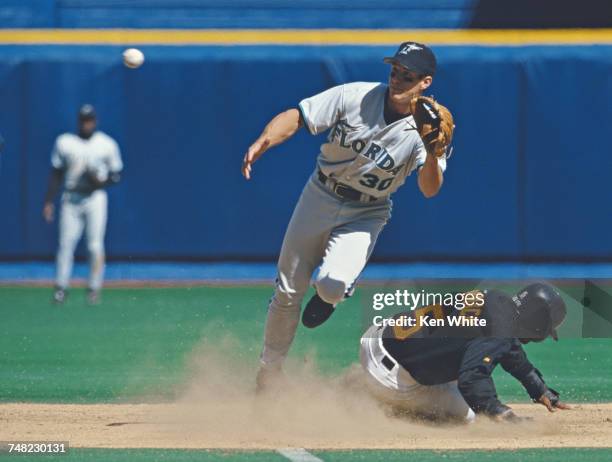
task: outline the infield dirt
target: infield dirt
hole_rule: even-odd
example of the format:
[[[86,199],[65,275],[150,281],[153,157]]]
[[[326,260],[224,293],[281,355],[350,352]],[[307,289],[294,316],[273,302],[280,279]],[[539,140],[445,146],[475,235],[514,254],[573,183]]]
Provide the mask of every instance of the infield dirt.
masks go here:
[[[570,447],[612,447],[612,403],[574,405],[572,410],[549,413],[543,406],[532,404],[517,404],[512,406],[519,415],[533,417],[532,421],[519,424],[494,423],[487,418],[481,418],[471,425],[443,425],[389,417],[359,384],[359,368],[355,366],[336,378],[322,377],[306,364],[289,371],[289,380],[283,391],[268,398],[256,397],[253,390],[253,377],[239,368],[231,367],[220,356],[200,351],[191,363],[191,378],[181,391],[176,402],[156,402],[154,397],[144,397],[145,403],[115,404],[50,404],[12,403],[0,404],[0,440],[67,440],[72,447],[112,448],[159,448],[274,449],[284,447],[302,447],[314,449],[496,449]]]

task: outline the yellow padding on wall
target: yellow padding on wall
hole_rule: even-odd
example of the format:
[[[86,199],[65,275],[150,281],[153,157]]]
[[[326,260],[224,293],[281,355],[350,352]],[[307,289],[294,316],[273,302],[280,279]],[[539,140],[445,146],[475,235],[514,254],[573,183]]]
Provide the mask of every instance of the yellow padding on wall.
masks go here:
[[[112,45],[257,45],[396,45],[403,41],[410,40],[436,45],[491,45],[495,46],[532,45],[550,45],[573,44],[577,45],[612,44],[612,29],[496,30],[445,30],[423,29],[322,29],[318,30],[282,29],[235,30],[231,29],[182,30],[172,29],[0,29],[0,44],[14,44],[25,45],[29,44]]]

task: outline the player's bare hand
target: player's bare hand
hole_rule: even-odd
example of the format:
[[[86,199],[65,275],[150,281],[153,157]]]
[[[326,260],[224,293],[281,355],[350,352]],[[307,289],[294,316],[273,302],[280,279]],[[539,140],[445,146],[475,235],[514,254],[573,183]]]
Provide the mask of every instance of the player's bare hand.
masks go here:
[[[49,202],[50,203],[45,203],[43,209],[43,216],[46,222],[48,223],[52,223],[54,219],[54,215],[55,209],[54,204]]]
[[[538,400],[537,402],[545,406],[549,412],[555,412],[557,409],[568,410],[572,407],[560,401],[553,402],[546,394],[543,394]]]
[[[241,170],[244,177],[248,180],[251,178],[252,168],[252,164],[269,148],[270,144],[270,140],[267,138],[260,138],[250,146],[248,150],[243,159],[242,168]]]

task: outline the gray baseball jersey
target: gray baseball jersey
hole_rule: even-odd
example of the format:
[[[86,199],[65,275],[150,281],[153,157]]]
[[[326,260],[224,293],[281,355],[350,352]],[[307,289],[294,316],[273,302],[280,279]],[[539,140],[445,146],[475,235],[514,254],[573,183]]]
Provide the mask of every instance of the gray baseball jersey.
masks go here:
[[[331,128],[326,143],[322,144],[317,164],[324,174],[371,196],[382,197],[392,194],[404,183],[406,177],[426,162],[426,152],[415,125],[413,117],[409,116],[387,125],[384,119],[384,107],[387,89],[387,84],[364,82],[355,82],[334,87],[314,96],[301,101],[299,107],[308,129],[312,134],[319,134]],[[446,158],[439,158],[439,165],[444,172],[446,166]]]
[[[51,163],[54,168],[65,170],[64,188],[69,191],[91,192],[93,188],[86,174],[87,170],[94,170],[103,176],[109,172],[118,172],[122,170],[123,166],[118,145],[111,137],[100,131],[96,131],[88,140],[71,133],[66,133],[59,136],[56,141],[52,152]]]

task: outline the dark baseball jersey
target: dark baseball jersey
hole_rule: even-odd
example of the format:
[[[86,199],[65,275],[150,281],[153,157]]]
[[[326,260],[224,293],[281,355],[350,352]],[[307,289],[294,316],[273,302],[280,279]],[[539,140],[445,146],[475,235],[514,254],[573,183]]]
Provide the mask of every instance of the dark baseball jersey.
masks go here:
[[[383,333],[383,345],[392,358],[409,372],[416,381],[424,385],[434,385],[457,380],[459,389],[469,406],[476,412],[497,414],[504,406],[499,402],[491,375],[498,363],[522,383],[533,400],[539,398],[547,388],[539,373],[529,361],[518,338],[513,336],[516,308],[510,296],[498,290],[484,291],[484,305],[461,309],[436,305],[427,306],[408,313],[401,313],[394,317],[411,316],[417,321],[414,327],[386,327]],[[445,325],[437,326],[420,325],[418,317],[427,317],[426,320],[443,319]],[[472,318],[485,320],[487,325],[459,325],[462,317],[466,320]]]

